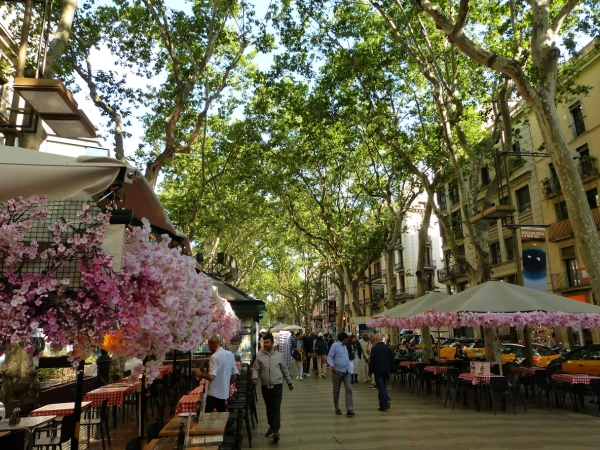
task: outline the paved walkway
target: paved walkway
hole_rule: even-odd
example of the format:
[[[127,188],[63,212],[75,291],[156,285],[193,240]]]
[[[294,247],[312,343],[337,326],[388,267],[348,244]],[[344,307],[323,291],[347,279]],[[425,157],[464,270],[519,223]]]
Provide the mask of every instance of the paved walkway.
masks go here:
[[[423,393],[418,397],[410,392],[409,386],[390,386],[391,409],[384,413],[378,411],[377,391],[372,389],[370,384],[360,383],[354,385],[355,418],[334,415],[331,378],[319,379],[311,377],[301,382],[294,379],[295,391],[283,390],[281,439],[278,444],[272,444],[272,438],[265,438],[264,433],[268,427],[263,403],[259,392],[259,417],[261,421],[253,434],[252,449],[293,449],[320,450],[339,449],[350,450],[357,449],[398,450],[411,448],[443,450],[470,449],[588,449],[600,447],[598,436],[600,418],[595,416],[593,405],[587,404],[584,412],[574,413],[568,398],[565,408],[553,408],[551,412],[542,400],[542,408],[537,408],[537,402],[527,398],[528,412],[524,411],[522,405],[517,405],[517,416],[513,415],[511,407],[507,412],[498,411],[497,417],[484,403],[481,411],[476,411],[472,404],[467,408],[458,403],[453,412],[449,406],[443,407],[444,397]],[[245,438],[243,448],[250,448]]]
[[[373,449],[380,450],[425,449],[448,450],[491,449],[544,449],[569,450],[598,449],[600,445],[598,434],[600,418],[596,417],[593,405],[587,403],[583,412],[574,413],[568,396],[566,407],[549,410],[543,400],[541,408],[537,408],[537,399],[526,399],[528,411],[524,411],[522,405],[517,404],[517,416],[513,415],[511,407],[507,412],[498,411],[497,417],[484,401],[481,411],[476,411],[472,403],[466,409],[460,401],[453,411],[443,407],[444,397],[423,393],[418,397],[406,386],[389,387],[392,408],[384,413],[378,411],[377,391],[372,389],[370,384],[360,383],[353,385],[356,417],[335,416],[332,398],[332,384],[328,373],[328,379],[309,378],[302,381],[294,380],[295,389],[291,392],[284,388],[282,411],[281,441],[274,445],[271,438],[263,437],[268,425],[261,395],[259,390],[259,423],[253,433],[252,449],[311,450],[338,450]],[[137,435],[136,420],[132,410],[127,413],[126,423],[122,426],[120,418],[116,431],[111,427],[112,449],[123,450],[126,442]],[[79,449],[100,450],[102,446],[99,440],[93,438],[88,448],[85,434]],[[244,427],[244,449],[249,448]],[[344,409],[342,393],[340,406]]]

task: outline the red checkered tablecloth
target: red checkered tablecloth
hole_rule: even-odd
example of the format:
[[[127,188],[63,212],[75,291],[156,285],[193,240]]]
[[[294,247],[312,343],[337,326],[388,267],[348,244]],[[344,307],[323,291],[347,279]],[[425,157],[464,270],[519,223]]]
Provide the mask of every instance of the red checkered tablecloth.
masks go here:
[[[575,384],[589,384],[592,379],[599,379],[600,377],[584,374],[552,374],[553,381],[567,383],[572,385]]]
[[[175,413],[176,414],[195,412],[197,411],[198,405],[202,400],[201,395],[193,395],[189,394],[181,397],[177,405]]]
[[[189,395],[202,395],[204,391],[204,385],[202,384],[189,392]]]
[[[430,372],[436,374],[434,375],[444,374],[448,372],[448,370],[450,370],[454,368],[450,366],[425,366],[424,371]]]
[[[159,370],[161,374],[171,374],[173,371],[173,366],[171,365],[167,365],[169,366],[161,366],[160,365]]]
[[[491,375],[479,375],[468,373],[462,373],[459,375],[459,379],[467,380],[472,382],[473,385],[489,384],[490,378],[494,377],[498,377],[500,375],[489,374]]]
[[[129,394],[136,392],[136,385],[131,386],[115,387],[104,387],[88,392],[83,399],[91,402],[92,406],[96,407],[100,407],[104,399],[108,399],[108,406],[116,406],[123,407],[125,397]]]
[[[29,417],[48,416],[58,416],[62,417],[68,415],[73,414],[75,406],[73,401],[66,403],[61,403],[49,404],[34,410],[29,414]],[[91,405],[91,401],[83,401],[81,405],[82,412],[86,409]]]
[[[410,368],[414,366],[416,363],[412,361],[401,361],[399,365],[399,366],[404,367]]]

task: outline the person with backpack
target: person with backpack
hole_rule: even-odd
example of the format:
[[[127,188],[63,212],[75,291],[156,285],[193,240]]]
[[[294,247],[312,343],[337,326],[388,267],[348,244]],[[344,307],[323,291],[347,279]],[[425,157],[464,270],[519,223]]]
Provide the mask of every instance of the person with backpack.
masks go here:
[[[320,378],[326,378],[327,362],[326,356],[328,352],[327,340],[325,341],[322,333],[319,333],[316,340],[314,342],[314,353],[316,354],[317,362],[317,376]]]

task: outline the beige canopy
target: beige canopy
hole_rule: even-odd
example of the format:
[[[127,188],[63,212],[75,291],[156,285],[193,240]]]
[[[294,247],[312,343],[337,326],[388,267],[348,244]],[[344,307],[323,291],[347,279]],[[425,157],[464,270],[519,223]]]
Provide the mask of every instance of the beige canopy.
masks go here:
[[[423,296],[374,315],[373,318],[384,316],[394,318],[404,318],[426,312],[437,307],[435,306],[448,297],[448,294],[440,292],[432,292]]]
[[[176,230],[167,216],[163,207],[145,178],[136,168],[115,159],[103,157],[83,157],[75,158],[16,147],[0,146],[0,202],[20,196],[25,197],[36,195],[53,200],[83,200],[93,197],[97,199],[117,178],[123,182],[123,189],[126,193],[126,207],[133,210],[136,218],[146,218],[153,225],[183,239],[186,252],[190,249],[189,242],[186,236]]]
[[[495,312],[504,313],[537,311],[554,312],[562,312],[575,314],[592,313],[600,313],[600,307],[595,305],[581,302],[546,292],[498,281],[489,281],[448,297],[435,305],[436,311],[445,312]]]

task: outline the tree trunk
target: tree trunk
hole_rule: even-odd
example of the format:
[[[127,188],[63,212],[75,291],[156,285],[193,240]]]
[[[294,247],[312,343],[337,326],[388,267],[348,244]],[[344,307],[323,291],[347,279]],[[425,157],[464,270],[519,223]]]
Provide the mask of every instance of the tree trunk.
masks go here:
[[[336,322],[336,332],[339,333],[345,329],[343,329],[344,323],[343,318],[345,310],[344,299],[344,293],[343,289],[339,288],[338,291],[338,299],[337,303],[338,307]]]
[[[584,187],[561,126],[553,98],[547,96],[541,98],[538,102],[531,105],[536,116],[541,133],[549,153],[561,186],[580,256],[589,274],[594,293],[600,293],[600,240],[596,229],[596,225],[588,204]]]
[[[5,363],[0,367],[0,375],[2,378],[2,396],[5,409],[5,416],[9,417],[14,409],[15,400],[21,404],[30,403],[34,403],[37,407],[39,386],[36,375],[36,370],[33,364],[32,356],[26,353],[20,345],[16,345],[6,353]]]
[[[500,343],[499,338],[494,328],[484,328],[484,338],[486,354],[486,360],[490,362],[495,362],[502,365],[502,360],[500,348]]]

